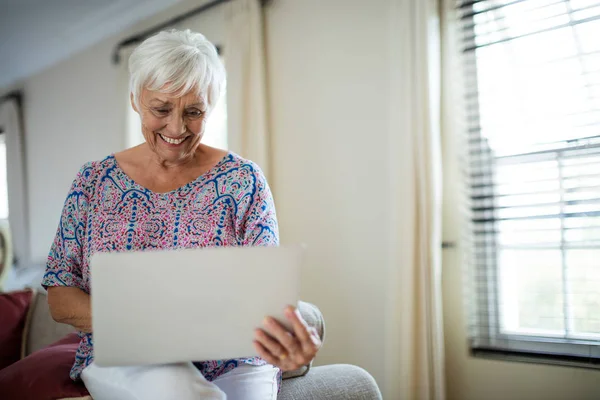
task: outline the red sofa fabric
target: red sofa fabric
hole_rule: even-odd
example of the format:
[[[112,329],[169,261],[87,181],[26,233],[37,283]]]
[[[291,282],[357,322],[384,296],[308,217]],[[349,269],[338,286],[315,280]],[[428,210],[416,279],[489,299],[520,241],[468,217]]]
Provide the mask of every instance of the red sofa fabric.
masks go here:
[[[2,400],[53,400],[67,398],[76,398],[90,395],[82,382],[75,382],[70,379],[69,373],[74,361],[76,351],[80,340],[76,333],[71,333],[60,340],[41,350],[35,352],[23,359],[0,371],[0,391]]]
[[[33,290],[23,290],[0,294],[0,371],[16,362],[20,359],[23,334],[27,318],[27,314],[33,295]]]

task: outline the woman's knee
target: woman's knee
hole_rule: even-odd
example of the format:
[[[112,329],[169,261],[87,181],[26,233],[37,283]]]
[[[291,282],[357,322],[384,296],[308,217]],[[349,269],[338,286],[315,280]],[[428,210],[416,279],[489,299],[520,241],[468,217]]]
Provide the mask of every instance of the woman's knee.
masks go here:
[[[242,365],[215,379],[214,383],[219,389],[225,393],[228,399],[233,400],[243,399],[244,400],[276,400],[278,392],[278,375],[279,369],[270,365],[260,366]]]

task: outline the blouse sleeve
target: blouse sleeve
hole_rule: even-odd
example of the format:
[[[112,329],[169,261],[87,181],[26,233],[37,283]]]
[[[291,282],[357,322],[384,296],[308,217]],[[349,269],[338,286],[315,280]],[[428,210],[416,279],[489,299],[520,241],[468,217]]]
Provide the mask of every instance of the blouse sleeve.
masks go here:
[[[243,231],[242,246],[279,246],[279,234],[278,225],[273,197],[265,176],[260,169],[256,166],[254,172],[254,184],[252,190],[251,200],[243,219]]]
[[[90,165],[86,164],[80,170],[72,184],[63,207],[56,235],[49,253],[45,273],[42,280],[42,286],[46,288],[58,286],[65,286],[85,288],[82,270],[82,261],[83,247],[85,243],[89,198],[85,185],[86,178],[90,172]]]

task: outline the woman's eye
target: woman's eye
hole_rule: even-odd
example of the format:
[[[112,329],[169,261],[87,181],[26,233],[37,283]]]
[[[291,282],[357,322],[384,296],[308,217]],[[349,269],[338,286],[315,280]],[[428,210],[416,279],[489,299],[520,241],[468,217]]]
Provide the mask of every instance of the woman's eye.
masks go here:
[[[171,111],[168,109],[155,109],[155,112],[160,115],[166,115]]]
[[[193,110],[189,110],[187,111],[187,115],[194,118],[197,118],[203,115],[204,113],[204,112],[200,110],[195,109]]]

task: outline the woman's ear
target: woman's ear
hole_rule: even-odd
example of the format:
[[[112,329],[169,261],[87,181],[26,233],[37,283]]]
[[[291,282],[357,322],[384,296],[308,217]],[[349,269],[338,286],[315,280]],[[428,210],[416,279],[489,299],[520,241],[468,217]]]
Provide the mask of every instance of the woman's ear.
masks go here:
[[[135,112],[136,111],[139,115],[139,110],[138,110],[134,100],[134,96],[132,92],[130,94],[130,99],[131,105]]]

